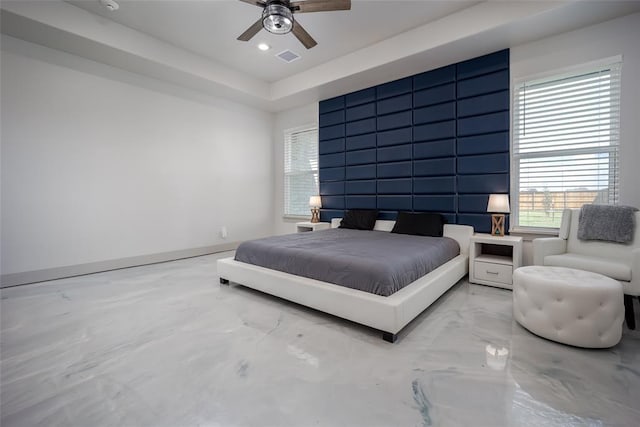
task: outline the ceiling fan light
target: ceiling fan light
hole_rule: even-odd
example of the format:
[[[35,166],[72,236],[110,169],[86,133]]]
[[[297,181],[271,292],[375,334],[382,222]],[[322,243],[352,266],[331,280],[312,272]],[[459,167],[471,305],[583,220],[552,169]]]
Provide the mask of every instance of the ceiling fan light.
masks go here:
[[[283,5],[277,4],[271,4],[264,8],[263,15],[263,27],[268,31],[275,34],[285,34],[291,32],[293,25],[293,15],[289,8]]]

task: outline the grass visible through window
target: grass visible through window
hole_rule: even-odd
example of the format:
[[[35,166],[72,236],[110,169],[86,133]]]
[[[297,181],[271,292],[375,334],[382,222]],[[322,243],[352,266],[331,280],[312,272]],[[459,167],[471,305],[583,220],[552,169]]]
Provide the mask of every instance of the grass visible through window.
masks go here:
[[[530,227],[538,227],[559,228],[562,215],[562,210],[553,210],[548,212],[542,211],[531,211],[521,210],[519,213],[519,225]]]

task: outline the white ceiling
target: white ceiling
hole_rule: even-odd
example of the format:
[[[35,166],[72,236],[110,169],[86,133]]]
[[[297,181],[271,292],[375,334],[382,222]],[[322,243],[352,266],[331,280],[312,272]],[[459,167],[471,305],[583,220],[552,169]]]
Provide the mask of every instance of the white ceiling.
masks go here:
[[[119,0],[120,10],[112,12],[102,9],[98,0],[1,0],[0,31],[12,38],[3,38],[3,49],[23,49],[18,45],[24,40],[193,90],[198,94],[226,98],[269,111],[280,111],[372,86],[467,59],[630,14],[640,12],[640,1],[594,0],[572,0],[542,1],[534,0],[448,1],[352,0],[352,10],[299,14],[298,19],[319,43],[308,51],[291,34],[280,36],[268,34],[263,30],[249,42],[240,42],[235,39],[260,16],[260,8],[235,0],[180,1],[174,0]],[[288,48],[302,55],[302,59],[287,65],[272,55]],[[255,45],[264,40],[274,47],[270,52],[259,52]]]
[[[475,4],[480,1],[378,0],[352,0],[352,9],[348,11],[323,12],[296,14],[295,18],[319,44],[308,51],[292,34],[275,35],[262,30],[248,42],[237,41],[237,37],[260,17],[261,8],[236,0],[154,0],[118,0],[120,8],[112,13],[100,5],[99,0],[68,0],[69,3],[179,47],[221,63],[267,82],[277,81],[424,24],[431,22]],[[301,59],[288,64],[274,56],[287,48],[300,55]],[[273,47],[269,52],[260,52],[256,47],[262,41]]]

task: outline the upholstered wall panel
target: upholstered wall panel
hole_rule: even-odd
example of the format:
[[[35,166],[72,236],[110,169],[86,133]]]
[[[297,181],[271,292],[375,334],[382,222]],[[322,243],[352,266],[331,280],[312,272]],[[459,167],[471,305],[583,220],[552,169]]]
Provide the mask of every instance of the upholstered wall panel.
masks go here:
[[[450,138],[454,138],[456,135],[456,121],[454,120],[415,126],[413,130],[414,141],[424,141]]]
[[[323,204],[321,215],[323,222],[344,215],[344,209],[380,209],[380,218],[392,220],[400,210],[441,212],[451,223],[471,224],[480,232],[489,232],[491,216],[485,212],[490,193],[509,193],[509,51],[505,50],[320,102],[320,159],[320,192]]]
[[[415,92],[413,96],[413,104],[414,108],[436,104],[442,102],[451,101],[455,101],[456,97],[456,87],[454,83],[450,83],[442,86],[427,89]]]
[[[346,109],[346,121],[352,121],[359,120],[367,118],[374,117],[376,113],[376,107],[375,103],[367,103],[369,104],[360,105],[349,108]]]
[[[408,162],[382,163],[377,163],[377,178],[391,178],[412,177],[412,166],[411,162],[407,161]]]
[[[370,133],[363,135],[348,137],[345,139],[346,143],[346,151],[357,150],[367,148],[376,148],[376,133]]]
[[[319,174],[320,182],[337,181],[343,181],[345,178],[345,170],[344,166],[339,168],[321,168]]]
[[[328,209],[344,209],[345,207],[344,201],[345,197],[342,195],[338,196],[322,196],[322,201],[323,207],[327,208]]]
[[[355,165],[375,163],[376,161],[376,149],[368,149],[362,150],[352,151],[346,152],[346,165]]]
[[[412,195],[412,180],[409,178],[405,178],[401,179],[377,179],[377,194],[403,194]]]
[[[428,106],[416,109],[413,110],[413,124],[418,124],[436,122],[447,120],[452,120],[456,118],[456,106],[455,102],[445,102],[447,103],[436,105]]]
[[[378,100],[399,95],[412,92],[413,86],[412,77],[408,77],[403,79],[395,81],[380,85],[376,87],[376,99]]]
[[[319,149],[319,153],[320,155],[324,154],[341,152],[345,150],[345,138],[339,138],[337,139],[327,140],[320,144]]]
[[[455,82],[456,70],[456,65],[451,65],[423,73],[413,76],[413,89],[416,91],[437,86],[442,87],[446,86],[445,83]]]
[[[382,148],[377,148],[377,162],[391,162],[405,160],[412,160],[412,145],[410,144],[401,145]]]
[[[456,173],[455,157],[448,157],[450,158],[445,158],[429,160],[417,160],[413,162],[413,176],[454,176]]]
[[[345,195],[345,182],[343,181],[334,182],[330,181],[320,183],[320,196],[337,195]]]
[[[374,132],[376,131],[376,118],[370,118],[351,122],[347,122],[345,132],[347,136],[352,136],[357,135]]]
[[[369,196],[365,196],[355,195],[353,196],[346,196],[345,199],[346,209],[376,209],[377,204],[376,195]]]
[[[355,166],[347,167],[346,172],[346,179],[349,180],[372,179],[376,178],[376,164],[371,164],[369,165]]]
[[[509,193],[509,179],[508,174],[484,174],[482,175],[461,175],[457,177],[457,190],[459,194],[464,194],[485,193],[487,196],[491,193]]]
[[[344,97],[338,97],[320,102],[319,107],[319,113],[320,115],[341,109],[345,107]]]
[[[397,113],[384,116],[377,116],[377,130],[381,131],[405,127],[408,127],[412,125],[412,118],[411,111],[406,111]]]
[[[329,126],[344,123],[345,117],[345,111],[341,109],[336,111],[326,113],[320,115],[319,120],[319,126]]]
[[[360,195],[375,195],[377,191],[377,180],[354,180],[345,182],[345,194]]]
[[[412,110],[412,97],[411,92],[407,94],[376,102],[376,114],[381,115],[388,114],[400,111],[408,110]]]
[[[319,162],[325,167],[329,168],[343,166],[345,165],[345,152],[340,152],[342,153],[324,154],[319,156]]]
[[[345,95],[345,103],[346,107],[349,107],[375,101],[376,97],[376,91],[375,86],[374,88],[370,88],[349,94]]]
[[[319,140],[322,141],[340,138],[344,137],[345,133],[344,124],[337,124],[339,125],[328,126],[319,128]]]
[[[408,195],[399,196],[391,195],[377,195],[377,208],[381,210],[397,210],[408,211],[412,210],[412,196]]]
[[[509,74],[508,70],[498,72],[473,78],[466,80],[458,80],[457,87],[457,99],[481,95],[492,92],[507,89],[509,88]]]
[[[450,138],[450,139],[416,143],[413,144],[413,159],[415,160],[428,158],[449,157],[455,157],[456,144],[455,139]]]
[[[464,155],[505,152],[509,150],[509,131],[501,132],[457,138],[457,155]]]
[[[413,178],[413,193],[417,195],[424,194],[456,194],[456,180],[455,176],[446,176],[444,177]]]

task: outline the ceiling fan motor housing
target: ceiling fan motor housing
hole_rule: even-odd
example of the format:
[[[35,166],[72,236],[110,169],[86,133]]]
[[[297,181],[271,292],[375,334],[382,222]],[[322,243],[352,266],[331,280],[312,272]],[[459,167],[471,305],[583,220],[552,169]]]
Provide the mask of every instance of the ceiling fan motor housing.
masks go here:
[[[271,2],[263,9],[262,19],[263,27],[268,31],[275,34],[284,34],[289,33],[292,29],[294,20],[293,18],[293,14],[289,8],[284,3],[276,2]]]
[[[271,33],[281,35],[291,32],[307,49],[312,48],[318,44],[309,33],[298,22],[294,22],[293,13],[328,12],[326,11],[351,10],[351,0],[316,0],[294,1],[292,4],[291,0],[240,0],[241,2],[250,4],[259,7],[263,9],[261,17],[242,33],[237,39],[241,41],[248,41],[256,35],[260,30],[264,29]]]

